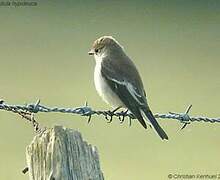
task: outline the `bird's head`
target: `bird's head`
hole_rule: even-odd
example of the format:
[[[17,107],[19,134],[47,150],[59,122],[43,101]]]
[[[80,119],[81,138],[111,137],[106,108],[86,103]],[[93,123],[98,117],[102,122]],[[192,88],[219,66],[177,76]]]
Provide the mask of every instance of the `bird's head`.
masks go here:
[[[123,47],[111,36],[103,36],[94,41],[94,42],[91,49],[88,53],[90,55],[94,55],[95,59],[98,59],[112,54],[118,52],[123,51]]]

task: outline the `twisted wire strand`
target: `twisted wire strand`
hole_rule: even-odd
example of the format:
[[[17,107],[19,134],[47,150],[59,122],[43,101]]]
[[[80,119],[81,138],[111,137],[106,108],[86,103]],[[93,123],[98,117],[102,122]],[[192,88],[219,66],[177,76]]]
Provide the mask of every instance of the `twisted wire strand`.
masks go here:
[[[39,129],[39,125],[38,124],[34,119],[34,114],[41,112],[48,113],[50,112],[63,113],[77,114],[83,116],[87,116],[88,118],[88,122],[90,122],[92,116],[95,115],[100,115],[104,116],[110,123],[112,121],[113,117],[117,117],[122,123],[127,116],[130,120],[131,124],[131,120],[135,118],[132,113],[128,112],[120,111],[121,112],[113,111],[100,111],[94,110],[90,107],[89,107],[87,103],[84,106],[80,107],[73,108],[55,107],[50,107],[43,105],[40,104],[40,100],[39,99],[36,103],[32,103],[24,105],[13,105],[5,103],[3,100],[0,100],[0,110],[10,111],[11,112],[16,113],[20,115],[29,121],[31,121],[36,129],[35,130]],[[203,122],[218,123],[220,122],[220,118],[212,118],[201,116],[189,116],[189,112],[192,107],[192,105],[190,105],[186,110],[184,113],[175,113],[171,112],[167,113],[156,113],[154,114],[155,118],[170,119],[174,119],[184,124],[185,125],[181,128],[185,128],[188,123],[196,121],[200,122],[203,121]]]

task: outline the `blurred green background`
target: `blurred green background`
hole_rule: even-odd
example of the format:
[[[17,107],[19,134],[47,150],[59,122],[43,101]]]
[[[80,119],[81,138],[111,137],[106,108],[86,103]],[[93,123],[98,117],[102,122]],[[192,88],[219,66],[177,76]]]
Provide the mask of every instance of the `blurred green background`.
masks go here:
[[[179,0],[173,1],[74,1],[67,0],[63,1],[38,1],[38,7],[0,7],[0,98],[11,104],[21,104],[34,102],[39,98],[44,105],[55,106],[74,107],[83,105],[86,100],[94,109],[110,109],[96,93],[93,81],[93,72],[95,61],[87,53],[93,41],[103,35],[112,35],[123,45],[127,53],[134,61],[142,76],[151,108],[155,112],[165,113],[170,111],[183,112],[189,104],[194,104],[190,115],[202,115],[210,117],[219,117],[220,83],[220,34],[220,1],[205,1],[200,0],[196,1]],[[181,124],[174,120],[160,120],[161,124],[168,134],[170,138],[168,142],[162,142],[152,130],[145,130],[135,121],[130,128],[127,121],[121,126],[116,118],[110,125],[104,119],[98,116],[93,117],[91,124],[87,125],[87,119],[76,115],[56,114],[50,114],[37,114],[36,118],[43,125],[50,127],[57,124],[78,130],[82,133],[85,140],[98,147],[103,172],[106,179],[118,179],[135,180],[152,179],[159,180],[167,179],[168,174],[220,174],[219,156],[220,148],[220,124],[202,123],[193,123],[180,132]],[[0,136],[0,179],[5,180],[18,179],[28,179],[28,174],[24,175],[20,172],[25,166],[25,148],[32,141],[34,134],[31,126],[15,114],[1,111],[0,116],[1,121]]]

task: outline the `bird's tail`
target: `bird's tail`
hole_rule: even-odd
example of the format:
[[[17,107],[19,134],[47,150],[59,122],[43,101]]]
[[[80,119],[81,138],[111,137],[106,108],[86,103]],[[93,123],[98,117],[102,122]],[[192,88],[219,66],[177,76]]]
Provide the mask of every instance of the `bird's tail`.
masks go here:
[[[150,122],[150,123],[161,138],[163,141],[164,139],[168,140],[168,137],[164,130],[163,130],[153,115],[151,111],[145,108],[141,110],[143,116],[147,118]]]

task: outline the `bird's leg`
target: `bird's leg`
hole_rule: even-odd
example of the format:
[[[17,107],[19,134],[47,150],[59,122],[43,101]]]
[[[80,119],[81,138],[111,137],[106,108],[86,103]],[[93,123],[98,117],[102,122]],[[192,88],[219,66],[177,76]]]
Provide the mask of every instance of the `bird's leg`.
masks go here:
[[[119,119],[120,123],[123,123],[127,114],[128,110],[129,109],[126,110],[121,112],[122,116],[119,116]]]
[[[112,111],[111,111],[113,114],[118,110],[123,107],[121,106],[120,106],[116,108]]]
[[[107,111],[106,116],[106,118],[108,121],[108,123],[111,123],[113,119],[113,117],[115,114],[115,112],[121,108],[123,107],[121,106],[118,107],[111,111],[109,111],[111,110]],[[110,116],[110,118],[107,117],[108,116]]]

